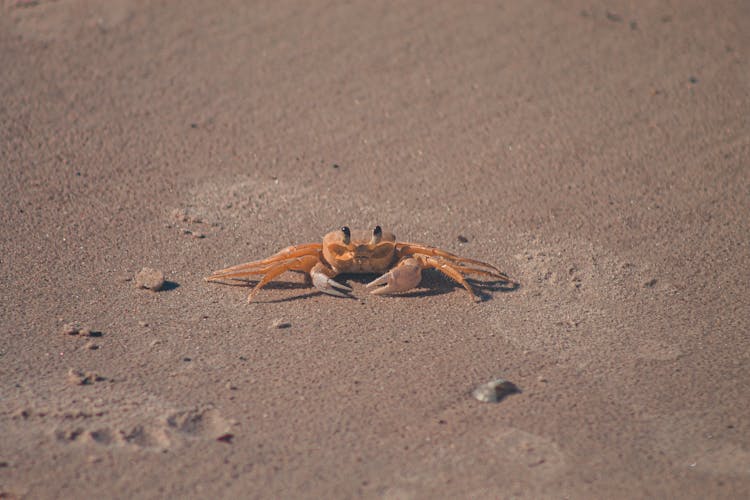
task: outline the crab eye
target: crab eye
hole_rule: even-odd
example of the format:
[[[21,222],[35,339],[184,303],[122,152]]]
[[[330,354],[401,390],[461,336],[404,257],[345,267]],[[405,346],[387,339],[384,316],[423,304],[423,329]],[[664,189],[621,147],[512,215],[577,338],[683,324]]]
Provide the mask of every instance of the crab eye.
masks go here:
[[[341,227],[341,229],[344,236],[344,238],[343,242],[348,245],[350,243],[351,233],[349,227],[345,226]]]
[[[382,228],[378,225],[374,228],[373,233],[373,235],[371,241],[372,244],[376,244],[379,243],[382,237]]]

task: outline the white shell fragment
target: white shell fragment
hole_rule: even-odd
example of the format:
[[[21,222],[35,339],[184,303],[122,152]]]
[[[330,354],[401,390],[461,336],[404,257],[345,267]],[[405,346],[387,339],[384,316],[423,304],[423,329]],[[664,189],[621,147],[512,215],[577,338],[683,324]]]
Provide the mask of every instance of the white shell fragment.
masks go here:
[[[520,389],[513,383],[507,380],[499,378],[481,385],[474,389],[471,395],[476,399],[483,402],[496,403],[500,401],[507,395],[520,392]]]

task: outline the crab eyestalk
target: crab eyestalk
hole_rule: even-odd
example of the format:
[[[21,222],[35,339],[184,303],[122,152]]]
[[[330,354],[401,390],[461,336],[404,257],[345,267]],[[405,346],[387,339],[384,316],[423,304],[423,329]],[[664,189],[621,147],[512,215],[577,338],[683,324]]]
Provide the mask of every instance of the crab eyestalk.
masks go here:
[[[349,245],[351,238],[351,233],[349,227],[345,226],[341,227],[341,229],[342,234],[343,233],[344,237],[343,242],[345,245]]]
[[[375,245],[379,243],[381,241],[382,237],[382,228],[378,225],[374,228],[372,237],[370,243],[371,245]]]

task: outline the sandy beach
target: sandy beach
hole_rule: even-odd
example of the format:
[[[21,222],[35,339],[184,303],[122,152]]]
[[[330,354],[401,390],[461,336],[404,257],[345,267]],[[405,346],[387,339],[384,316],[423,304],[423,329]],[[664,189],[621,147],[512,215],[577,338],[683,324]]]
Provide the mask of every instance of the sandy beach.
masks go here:
[[[6,0],[0,4],[0,289],[0,498],[473,498],[742,498],[750,495],[750,6],[746,1],[473,2],[261,1]],[[491,263],[520,283],[518,287],[479,286],[479,302],[435,270],[425,271],[419,287],[401,296],[372,296],[364,286],[373,276],[343,276],[354,298],[322,295],[298,274],[285,273],[247,303],[248,287],[204,282],[213,270],[263,258],[289,245],[320,242],[324,234],[342,226],[370,230],[379,224],[398,238]],[[520,389],[495,404],[472,398],[475,387],[501,377]],[[135,275],[145,267],[164,274],[161,291],[139,288]]]

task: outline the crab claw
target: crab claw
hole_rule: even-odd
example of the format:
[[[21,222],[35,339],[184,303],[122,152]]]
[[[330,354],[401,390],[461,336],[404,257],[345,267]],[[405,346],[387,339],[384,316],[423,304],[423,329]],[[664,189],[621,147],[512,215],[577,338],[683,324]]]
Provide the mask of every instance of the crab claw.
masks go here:
[[[351,297],[339,290],[350,292],[353,289],[332,279],[321,272],[313,270],[310,274],[312,278],[312,282],[315,288],[324,293],[335,296],[342,297]]]
[[[396,293],[406,291],[412,289],[418,285],[421,280],[421,267],[416,260],[411,258],[403,261],[395,268],[366,285],[366,288],[374,288],[371,293],[376,295]],[[379,286],[384,284],[386,286]]]

